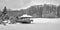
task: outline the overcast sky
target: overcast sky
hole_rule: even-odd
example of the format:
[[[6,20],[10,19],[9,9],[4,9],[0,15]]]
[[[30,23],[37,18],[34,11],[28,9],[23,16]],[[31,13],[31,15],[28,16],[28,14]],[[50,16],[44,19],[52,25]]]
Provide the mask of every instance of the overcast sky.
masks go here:
[[[12,9],[18,9],[27,7],[31,5],[38,4],[42,4],[46,3],[57,4],[55,5],[60,4],[60,0],[0,0],[0,9],[1,9],[5,6],[7,6],[8,10],[9,8]]]

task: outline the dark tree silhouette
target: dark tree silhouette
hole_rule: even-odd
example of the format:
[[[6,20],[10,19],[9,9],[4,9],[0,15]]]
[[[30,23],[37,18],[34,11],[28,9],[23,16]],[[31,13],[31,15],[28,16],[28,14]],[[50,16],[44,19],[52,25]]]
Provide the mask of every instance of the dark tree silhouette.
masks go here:
[[[7,10],[6,6],[5,6],[2,13],[5,14],[7,14]]]
[[[60,17],[60,4],[57,8],[57,16]]]

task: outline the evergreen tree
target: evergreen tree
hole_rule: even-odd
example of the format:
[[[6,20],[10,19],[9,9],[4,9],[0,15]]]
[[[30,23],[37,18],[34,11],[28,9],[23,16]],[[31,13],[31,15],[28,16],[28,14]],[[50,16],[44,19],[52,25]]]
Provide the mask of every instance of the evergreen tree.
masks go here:
[[[6,6],[5,6],[2,13],[5,14],[7,14],[7,10]]]

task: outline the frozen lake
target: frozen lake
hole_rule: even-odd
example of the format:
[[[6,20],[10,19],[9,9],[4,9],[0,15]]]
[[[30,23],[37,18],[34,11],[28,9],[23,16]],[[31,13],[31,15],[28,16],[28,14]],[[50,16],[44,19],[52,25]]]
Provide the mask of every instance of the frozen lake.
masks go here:
[[[0,30],[60,30],[60,24],[11,24],[7,26],[0,26]]]
[[[36,24],[9,24],[6,26],[0,25],[0,30],[60,30],[60,19],[59,18],[53,19],[40,18],[34,18],[34,22],[31,22]]]

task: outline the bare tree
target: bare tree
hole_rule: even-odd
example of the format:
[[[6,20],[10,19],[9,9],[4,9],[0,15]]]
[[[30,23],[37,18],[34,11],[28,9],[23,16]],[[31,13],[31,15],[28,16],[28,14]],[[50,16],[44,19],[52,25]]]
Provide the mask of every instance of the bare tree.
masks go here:
[[[60,17],[60,4],[57,8],[57,16]]]

